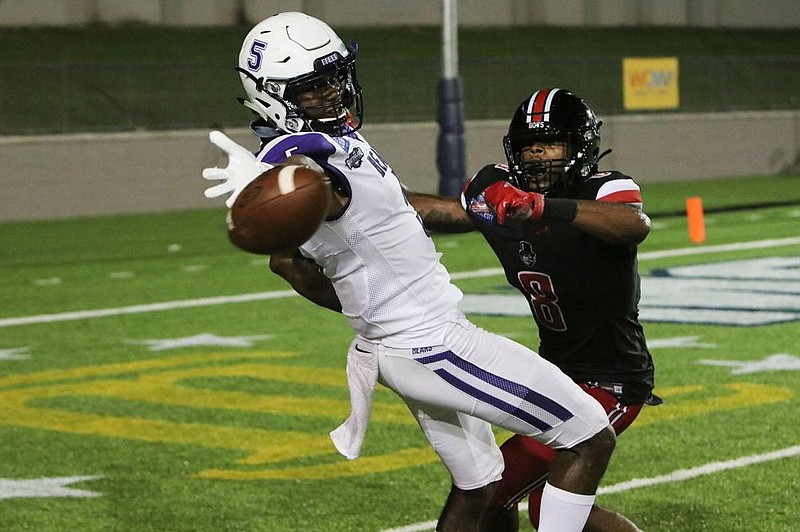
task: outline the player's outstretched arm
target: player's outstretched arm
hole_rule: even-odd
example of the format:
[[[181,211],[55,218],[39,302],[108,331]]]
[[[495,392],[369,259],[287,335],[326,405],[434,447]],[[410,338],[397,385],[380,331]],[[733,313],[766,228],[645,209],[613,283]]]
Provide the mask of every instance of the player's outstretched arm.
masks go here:
[[[298,294],[318,305],[339,312],[343,309],[331,282],[320,270],[318,265],[312,260],[304,257],[297,249],[289,252],[272,254],[270,258],[270,269],[275,273],[285,279]]]
[[[263,172],[273,166],[259,161],[253,154],[220,131],[209,132],[210,141],[224,151],[228,156],[228,166],[224,168],[213,167],[204,169],[201,176],[208,181],[219,181],[219,183],[206,189],[204,193],[207,198],[215,198],[227,194],[226,205],[232,207],[239,193],[252,181]]]
[[[487,206],[498,214],[498,224],[504,225],[507,219],[526,220],[547,220],[568,223],[613,245],[634,246],[642,242],[650,232],[650,218],[639,209],[631,205],[609,202],[563,198],[549,198],[539,193],[523,191],[506,182],[499,181],[486,188],[483,193]]]
[[[407,199],[420,216],[426,228],[432,231],[448,233],[455,233],[468,232],[476,229],[474,223],[462,207],[459,199],[418,193],[406,191]]]
[[[574,227],[591,234],[611,244],[630,246],[638,245],[648,236],[651,226],[650,218],[641,210],[631,205],[609,202],[585,200],[563,200],[567,201],[577,201],[577,211],[574,219],[571,223]],[[555,199],[546,201],[557,201]]]

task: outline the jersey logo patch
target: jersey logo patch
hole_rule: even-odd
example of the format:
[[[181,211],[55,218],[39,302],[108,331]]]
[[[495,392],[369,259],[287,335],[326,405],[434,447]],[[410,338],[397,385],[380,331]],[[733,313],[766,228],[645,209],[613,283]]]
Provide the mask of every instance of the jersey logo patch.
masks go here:
[[[363,152],[360,147],[355,147],[348,155],[345,161],[345,163],[350,170],[357,168],[361,166],[364,156]]]
[[[536,263],[537,257],[535,252],[533,251],[532,246],[529,242],[523,240],[520,243],[519,249],[518,251],[521,262],[526,266],[530,268]]]
[[[482,192],[478,197],[474,198],[469,201],[468,210],[482,221],[490,225],[495,225],[496,214],[490,210],[484,200]]]
[[[588,177],[587,180],[590,179],[603,178],[611,175],[611,172],[599,172]]]

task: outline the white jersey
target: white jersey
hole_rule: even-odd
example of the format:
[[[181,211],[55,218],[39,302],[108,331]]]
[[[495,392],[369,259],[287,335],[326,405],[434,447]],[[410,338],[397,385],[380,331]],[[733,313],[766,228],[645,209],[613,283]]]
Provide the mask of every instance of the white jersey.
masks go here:
[[[440,256],[415,211],[407,202],[398,177],[373,148],[357,133],[335,138],[318,131],[285,135],[273,139],[264,146],[259,155],[260,160],[274,164],[293,154],[303,154],[315,160],[332,178],[334,186],[350,199],[339,218],[325,221],[311,239],[300,248],[301,252],[316,262],[331,281],[342,306],[342,311],[357,334],[372,340],[386,339],[391,336],[391,345],[400,346],[413,345],[453,313],[462,297],[461,291],[450,282],[449,274],[439,261]]]

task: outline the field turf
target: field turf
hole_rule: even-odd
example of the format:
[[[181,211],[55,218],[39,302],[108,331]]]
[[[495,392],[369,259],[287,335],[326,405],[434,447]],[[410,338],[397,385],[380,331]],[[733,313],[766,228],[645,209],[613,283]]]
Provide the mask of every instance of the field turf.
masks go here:
[[[0,530],[45,532],[168,531],[430,531],[449,489],[449,478],[400,401],[387,389],[379,389],[362,457],[350,462],[337,455],[327,434],[348,416],[349,401],[343,364],[351,333],[343,318],[290,294],[288,285],[268,271],[265,258],[238,252],[226,241],[222,209],[186,212],[0,224]],[[800,522],[797,494],[800,489],[800,348],[800,211],[798,177],[758,178],[643,186],[646,209],[653,214],[653,231],[640,249],[645,329],[657,366],[657,391],[666,402],[646,411],[621,438],[597,500],[629,516],[646,531],[791,532]],[[448,268],[467,297],[492,295],[518,304],[521,298],[507,289],[495,258],[478,234],[433,236]],[[469,314],[478,325],[536,347],[538,337],[528,315]],[[681,208],[687,195],[701,195],[707,207],[705,244],[690,244]]]

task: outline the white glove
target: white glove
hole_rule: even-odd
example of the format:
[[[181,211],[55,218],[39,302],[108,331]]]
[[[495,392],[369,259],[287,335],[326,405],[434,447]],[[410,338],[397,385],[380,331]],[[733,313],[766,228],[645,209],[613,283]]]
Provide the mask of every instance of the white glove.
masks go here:
[[[206,198],[215,198],[231,192],[225,203],[230,208],[234,203],[237,197],[246,186],[263,172],[273,167],[272,165],[258,161],[252,153],[220,131],[209,132],[210,141],[228,154],[228,166],[224,168],[213,167],[204,169],[202,173],[203,178],[210,181],[223,181],[203,191]]]

